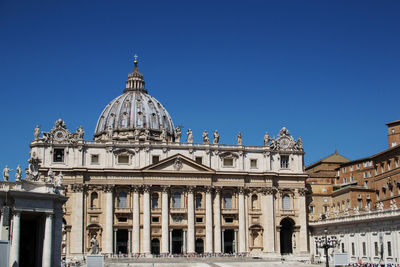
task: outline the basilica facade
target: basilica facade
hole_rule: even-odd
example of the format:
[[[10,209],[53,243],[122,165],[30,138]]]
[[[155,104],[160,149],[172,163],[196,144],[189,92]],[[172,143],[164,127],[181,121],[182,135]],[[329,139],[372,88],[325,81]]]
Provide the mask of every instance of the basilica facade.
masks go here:
[[[52,177],[62,178],[63,192],[69,199],[64,206],[62,255],[68,258],[81,258],[91,250],[91,240],[98,239],[99,253],[107,255],[117,254],[140,255],[214,253],[245,253],[278,256],[285,253],[303,257],[309,253],[308,244],[305,190],[304,153],[301,138],[295,140],[284,126],[274,139],[265,133],[263,146],[248,146],[243,144],[241,133],[237,137],[237,143],[232,145],[220,144],[218,131],[209,135],[205,130],[202,134],[203,142],[194,144],[192,131],[188,129],[185,138],[179,126],[175,128],[172,118],[162,104],[149,94],[135,60],[134,71],[130,73],[122,94],[113,100],[105,107],[98,120],[93,141],[85,140],[82,126],[73,133],[68,129],[64,121],[58,119],[50,131],[42,132],[37,126],[29,155],[38,163],[29,167],[29,179],[48,180]]]

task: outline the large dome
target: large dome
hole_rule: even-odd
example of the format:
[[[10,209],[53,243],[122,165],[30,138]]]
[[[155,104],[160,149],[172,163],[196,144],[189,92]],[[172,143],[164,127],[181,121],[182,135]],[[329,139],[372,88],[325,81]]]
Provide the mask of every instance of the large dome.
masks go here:
[[[116,98],[107,105],[98,119],[94,136],[96,140],[119,139],[154,140],[173,140],[174,134],[174,124],[167,110],[153,97],[148,94],[144,86],[145,83],[142,74],[138,71],[137,62],[135,59],[135,66],[133,72],[129,74],[124,93]]]

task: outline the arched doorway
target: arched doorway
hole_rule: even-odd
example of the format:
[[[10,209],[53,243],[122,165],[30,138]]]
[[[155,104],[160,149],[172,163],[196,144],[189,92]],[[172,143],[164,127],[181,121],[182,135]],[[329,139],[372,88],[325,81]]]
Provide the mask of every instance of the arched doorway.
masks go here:
[[[197,240],[196,238],[195,247],[195,251],[197,254],[201,254],[204,253],[204,244],[203,239],[199,238]]]
[[[292,239],[294,227],[295,224],[293,220],[289,218],[285,218],[281,221],[280,226],[280,248],[281,254],[289,254],[293,253],[293,241]]]
[[[160,253],[160,243],[159,239],[155,238],[153,240],[152,238],[151,245],[151,254],[155,255],[159,255]]]

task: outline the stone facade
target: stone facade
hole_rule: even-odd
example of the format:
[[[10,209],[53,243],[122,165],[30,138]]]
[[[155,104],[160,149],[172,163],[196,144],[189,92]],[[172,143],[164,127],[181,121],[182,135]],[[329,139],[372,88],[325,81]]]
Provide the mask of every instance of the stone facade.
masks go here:
[[[339,217],[310,223],[310,250],[315,260],[319,260],[324,261],[325,257],[322,248],[318,248],[315,241],[325,235],[324,230],[327,230],[327,236],[336,236],[340,242],[338,247],[329,250],[329,256],[332,261],[332,253],[348,253],[350,263],[398,264],[400,263],[400,209],[387,209],[380,211],[364,212],[357,214]]]
[[[95,234],[99,242],[99,249],[101,254],[140,254],[145,255],[179,253],[249,253],[275,256],[286,253],[301,256],[308,254],[305,184],[307,175],[304,171],[304,155],[301,138],[295,140],[284,127],[275,138],[265,137],[265,146],[243,146],[241,133],[235,146],[219,144],[219,133],[214,133],[214,141],[209,141],[207,132],[203,133],[204,143],[193,143],[193,133],[189,128],[187,142],[181,141],[181,128],[175,128],[168,114],[158,101],[148,95],[135,60],[135,69],[129,76],[124,94],[113,101],[104,110],[98,121],[94,141],[83,140],[83,129],[71,133],[62,120],[58,120],[51,131],[36,135],[30,150],[40,159],[39,178],[45,175],[50,171],[63,174],[63,183],[68,200],[65,206],[62,254],[69,258],[80,258],[90,252],[90,240]]]
[[[42,181],[31,181],[24,180],[15,182],[0,182],[0,208],[1,212],[0,233],[0,240],[10,240],[10,267],[19,266],[60,266],[61,255],[62,229],[62,219],[63,215],[62,206],[68,199],[59,192],[62,188],[48,182]]]

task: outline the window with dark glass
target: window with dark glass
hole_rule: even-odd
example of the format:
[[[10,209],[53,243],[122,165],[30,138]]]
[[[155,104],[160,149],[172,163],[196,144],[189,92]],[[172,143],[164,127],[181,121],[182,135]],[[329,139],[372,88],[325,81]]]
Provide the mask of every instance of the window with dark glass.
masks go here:
[[[175,192],[173,195],[173,208],[181,208],[181,193],[179,192]]]
[[[152,163],[154,164],[159,162],[159,156],[158,155],[154,155],[153,157],[152,155]]]
[[[196,209],[201,209],[202,207],[202,196],[201,194],[197,194],[196,196],[196,200],[195,203]]]
[[[228,193],[224,195],[224,208],[227,209],[232,209],[232,195]]]
[[[152,217],[152,222],[154,223],[158,223],[159,221],[159,217]]]
[[[152,207],[153,209],[157,209],[158,207],[158,201],[159,197],[157,193],[153,193],[155,194],[152,194]]]
[[[53,156],[53,162],[64,162],[64,149],[54,149]]]
[[[126,208],[127,206],[127,193],[125,192],[120,192],[118,195],[118,208]]]
[[[196,222],[198,223],[202,223],[203,222],[203,218],[201,217],[196,217]]]
[[[195,158],[195,161],[200,164],[202,164],[202,157],[199,156]]]

